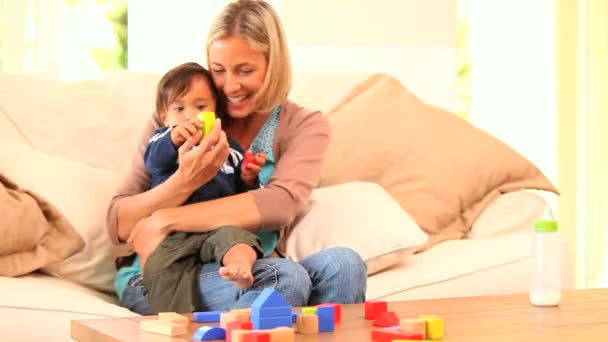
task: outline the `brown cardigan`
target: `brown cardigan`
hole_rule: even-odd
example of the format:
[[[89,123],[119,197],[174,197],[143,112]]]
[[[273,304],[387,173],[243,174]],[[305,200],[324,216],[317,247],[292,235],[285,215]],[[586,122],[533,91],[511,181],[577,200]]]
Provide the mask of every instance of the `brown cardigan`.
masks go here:
[[[284,252],[285,242],[290,226],[301,213],[307,208],[310,195],[313,188],[317,187],[321,176],[322,163],[330,141],[330,124],[326,117],[320,112],[310,111],[289,101],[285,101],[282,105],[282,109],[279,115],[279,121],[273,144],[273,151],[275,162],[275,170],[270,180],[264,188],[252,191],[258,209],[262,218],[261,230],[275,230],[283,228],[279,244],[279,250]],[[145,169],[143,161],[143,154],[147,143],[155,131],[161,124],[159,116],[155,113],[146,126],[139,143],[137,152],[133,159],[130,170],[110,203],[107,213],[107,226],[110,237],[114,244],[120,244],[117,232],[117,201],[121,198],[149,190],[150,177]]]

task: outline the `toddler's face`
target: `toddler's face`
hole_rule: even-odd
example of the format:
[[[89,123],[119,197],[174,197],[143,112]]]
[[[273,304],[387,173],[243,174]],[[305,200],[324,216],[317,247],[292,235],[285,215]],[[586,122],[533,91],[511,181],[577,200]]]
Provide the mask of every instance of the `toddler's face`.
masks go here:
[[[216,111],[216,102],[207,81],[203,77],[197,76],[192,79],[189,90],[182,96],[176,99],[168,105],[167,110],[164,116],[164,123],[168,128],[176,125],[180,125],[194,117],[201,111]]]

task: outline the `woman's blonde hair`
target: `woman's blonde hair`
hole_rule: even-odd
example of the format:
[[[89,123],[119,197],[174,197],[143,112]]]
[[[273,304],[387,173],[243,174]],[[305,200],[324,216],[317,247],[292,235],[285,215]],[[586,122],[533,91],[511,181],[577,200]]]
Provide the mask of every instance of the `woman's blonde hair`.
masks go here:
[[[227,5],[212,23],[209,33],[206,46],[208,64],[209,62],[209,46],[217,40],[228,38],[236,35],[245,40],[256,50],[264,54],[267,59],[267,66],[265,78],[262,86],[256,95],[256,103],[259,111],[268,111],[280,104],[286,99],[291,88],[291,64],[286,39],[282,25],[276,12],[267,2],[259,0],[238,0]]]

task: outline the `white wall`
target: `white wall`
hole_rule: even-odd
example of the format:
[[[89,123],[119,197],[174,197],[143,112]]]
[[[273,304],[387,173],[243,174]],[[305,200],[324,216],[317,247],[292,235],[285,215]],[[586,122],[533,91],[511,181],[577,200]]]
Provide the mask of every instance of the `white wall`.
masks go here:
[[[555,0],[515,0],[507,1],[461,0],[461,4],[470,24],[470,55],[472,67],[471,81],[472,85],[472,107],[471,120],[476,125],[502,140],[536,164],[555,184],[557,177],[557,129],[555,61]]]
[[[297,83],[297,73],[306,72],[370,73],[379,72],[389,72],[398,78],[413,92],[428,102],[453,111],[456,107],[455,85],[456,75],[456,0],[309,0],[305,1],[287,0],[270,1],[281,16],[289,42]],[[205,64],[204,43],[211,20],[227,2],[222,0],[182,0],[169,2],[160,0],[129,0],[129,70],[161,73],[180,63],[191,60]]]

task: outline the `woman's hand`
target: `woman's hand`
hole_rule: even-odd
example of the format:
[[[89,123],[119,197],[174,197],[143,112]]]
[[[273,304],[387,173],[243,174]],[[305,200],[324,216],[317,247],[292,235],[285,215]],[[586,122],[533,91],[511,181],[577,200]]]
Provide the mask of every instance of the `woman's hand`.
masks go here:
[[[195,146],[200,138],[200,133],[188,138],[184,144],[178,149],[179,167],[176,174],[192,191],[192,192],[212,179],[218,172],[227,159],[229,154],[229,145],[225,134],[221,129],[221,121],[217,119],[211,132],[202,140],[198,146]]]
[[[168,234],[168,231],[162,219],[161,215],[157,214],[158,212],[148,217],[140,220],[133,229],[127,241],[132,244],[137,254],[140,256],[142,268],[148,258],[160,244]]]

